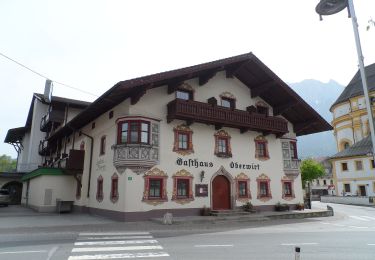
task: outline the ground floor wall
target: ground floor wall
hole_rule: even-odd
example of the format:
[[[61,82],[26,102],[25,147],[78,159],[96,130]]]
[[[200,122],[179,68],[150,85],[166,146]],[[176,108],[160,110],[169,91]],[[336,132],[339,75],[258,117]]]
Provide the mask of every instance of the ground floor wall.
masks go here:
[[[23,187],[22,200],[22,204],[35,210],[39,212],[56,212],[56,200],[70,201],[74,201],[75,181],[74,176],[54,176],[44,175],[25,181]]]
[[[336,194],[339,196],[375,196],[375,177],[371,177],[369,178],[361,178],[351,179],[337,180],[337,189]]]

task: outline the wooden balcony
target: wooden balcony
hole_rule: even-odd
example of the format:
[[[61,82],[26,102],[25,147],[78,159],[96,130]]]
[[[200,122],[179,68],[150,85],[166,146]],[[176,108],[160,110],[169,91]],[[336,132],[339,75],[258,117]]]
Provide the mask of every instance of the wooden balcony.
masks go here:
[[[54,124],[56,125],[60,125],[64,120],[64,111],[54,110],[52,111],[51,111],[44,116],[42,117],[40,125],[40,131],[45,132],[49,132]]]
[[[72,174],[81,174],[83,173],[84,163],[84,150],[75,150],[71,149],[68,154],[64,154],[57,157],[50,163],[49,167],[59,168],[63,169],[65,173]]]
[[[228,127],[237,128],[244,132],[248,130],[253,131],[258,131],[264,134],[275,134],[278,138],[288,132],[287,121],[279,117],[267,116],[254,112],[250,112],[234,109],[234,110],[211,104],[196,101],[176,99],[167,104],[168,110],[167,121],[170,122],[175,119],[186,120],[188,125],[195,122],[210,124],[214,125],[219,128],[222,127]]]

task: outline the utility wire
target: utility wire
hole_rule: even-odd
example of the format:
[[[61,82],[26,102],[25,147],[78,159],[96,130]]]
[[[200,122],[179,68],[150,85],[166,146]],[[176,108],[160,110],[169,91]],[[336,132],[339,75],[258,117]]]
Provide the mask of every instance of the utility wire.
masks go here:
[[[39,76],[43,78],[48,80],[48,79],[57,84],[73,89],[96,97],[100,97],[97,95],[84,90],[68,85],[64,83],[53,80],[34,70],[11,58],[0,52],[0,56],[2,56],[7,59],[26,69]]]

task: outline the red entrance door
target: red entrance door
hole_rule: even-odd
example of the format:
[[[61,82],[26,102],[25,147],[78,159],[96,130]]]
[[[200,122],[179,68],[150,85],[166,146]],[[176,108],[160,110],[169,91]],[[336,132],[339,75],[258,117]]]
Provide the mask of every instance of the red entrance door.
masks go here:
[[[214,179],[212,183],[212,209],[217,210],[230,209],[230,182],[225,176],[219,175],[214,178]]]

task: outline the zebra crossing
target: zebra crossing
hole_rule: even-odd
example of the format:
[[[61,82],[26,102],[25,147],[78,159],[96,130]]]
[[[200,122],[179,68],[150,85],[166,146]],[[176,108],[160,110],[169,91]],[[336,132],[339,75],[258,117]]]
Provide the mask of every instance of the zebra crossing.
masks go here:
[[[365,230],[371,229],[375,229],[375,216],[357,215],[348,215],[346,220],[340,221],[339,223],[323,222],[319,222],[322,224],[326,225],[330,225],[341,228],[358,229],[367,229]]]
[[[118,259],[141,258],[156,258],[169,257],[168,253],[163,251],[163,247],[158,242],[149,232],[103,232],[99,233],[80,233],[75,243],[68,260],[95,260]]]

